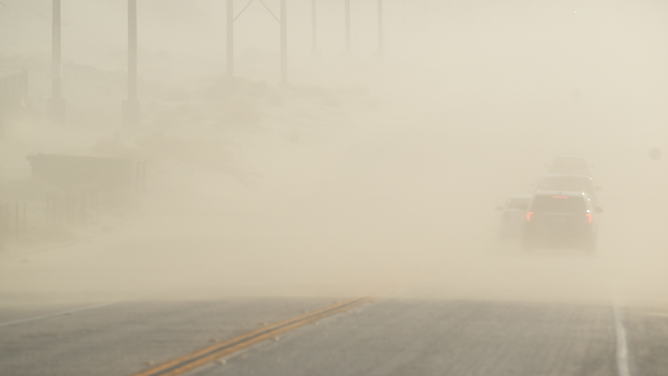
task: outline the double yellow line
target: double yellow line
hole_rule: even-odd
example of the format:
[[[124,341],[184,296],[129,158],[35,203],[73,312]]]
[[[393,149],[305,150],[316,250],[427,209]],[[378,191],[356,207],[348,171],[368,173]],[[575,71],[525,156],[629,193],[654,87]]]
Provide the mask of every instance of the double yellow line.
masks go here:
[[[376,297],[363,297],[349,300],[309,313],[273,324],[268,326],[202,349],[156,366],[136,374],[133,376],[172,376],[179,375],[199,367],[263,341],[274,338],[278,335],[316,321],[322,318],[351,309],[356,306],[372,301]]]

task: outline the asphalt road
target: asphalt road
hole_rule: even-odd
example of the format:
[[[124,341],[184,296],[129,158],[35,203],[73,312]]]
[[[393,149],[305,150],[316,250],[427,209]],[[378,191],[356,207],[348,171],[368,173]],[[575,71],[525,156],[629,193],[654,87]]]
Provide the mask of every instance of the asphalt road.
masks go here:
[[[615,370],[614,334],[609,310],[604,308],[565,307],[491,303],[414,301],[383,301],[346,316],[330,320],[326,324],[305,329],[302,333],[291,335],[279,344],[272,344],[252,352],[246,359],[234,359],[222,369],[211,369],[201,375],[233,374],[238,375],[440,375],[613,375]]]
[[[214,341],[236,336],[269,323],[289,318],[304,310],[312,310],[331,303],[331,299],[261,299],[229,299],[224,301],[210,302],[183,301],[179,302],[154,301],[150,302],[129,301],[81,311],[0,327],[0,375],[130,375],[146,368],[149,362],[160,363],[209,345]],[[44,310],[34,312],[25,308],[20,312],[3,309],[3,316],[13,319],[2,323],[15,322],[20,317],[27,318],[44,316]],[[53,313],[64,312],[55,309]]]
[[[265,342],[228,357],[224,366],[213,363],[190,373],[196,375],[561,375],[616,375],[618,371],[617,346],[614,318],[611,307],[555,304],[537,304],[384,298],[281,335],[278,341]],[[230,299],[212,302],[152,302],[132,301],[0,327],[0,374],[21,376],[36,375],[130,375],[148,368],[150,361],[158,364],[259,327],[331,304],[329,299],[273,299]],[[664,375],[668,365],[668,315],[627,309],[624,324],[628,334],[629,366],[632,375]],[[28,310],[11,315],[31,317]]]

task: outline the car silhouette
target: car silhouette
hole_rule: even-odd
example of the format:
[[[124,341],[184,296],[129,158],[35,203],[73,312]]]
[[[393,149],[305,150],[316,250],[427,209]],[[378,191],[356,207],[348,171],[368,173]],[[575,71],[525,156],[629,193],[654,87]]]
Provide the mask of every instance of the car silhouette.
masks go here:
[[[593,205],[591,200],[582,192],[547,191],[535,194],[528,206],[522,231],[522,248],[527,251],[542,247],[574,247],[592,252],[596,251],[596,244],[598,225],[598,213],[602,212],[602,209]]]

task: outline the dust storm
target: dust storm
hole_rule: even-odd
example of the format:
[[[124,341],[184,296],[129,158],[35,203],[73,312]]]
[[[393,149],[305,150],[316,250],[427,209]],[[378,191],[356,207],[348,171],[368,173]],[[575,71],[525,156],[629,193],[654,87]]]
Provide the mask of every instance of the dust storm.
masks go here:
[[[52,2],[4,0],[0,5],[0,70],[4,77],[28,72],[27,94],[19,111],[3,114],[0,149],[3,204],[27,203],[26,227],[19,237],[3,233],[0,293],[3,306],[66,305],[134,299],[203,300],[236,297],[348,297],[382,292],[402,298],[608,304],[616,296],[639,306],[665,309],[666,295],[666,161],[647,156],[651,147],[664,147],[668,77],[665,73],[668,5],[655,1],[384,1],[383,44],[380,51],[377,2],[361,1],[350,4],[350,41],[346,40],[344,1],[317,1],[317,33],[313,36],[312,1],[287,1],[287,82],[281,82],[279,1],[234,3],[234,75],[226,74],[226,5],[224,1],[137,1],[139,124],[124,126],[120,105],[127,97],[127,3],[120,1],[62,1],[62,96],[67,101],[65,121],[50,120],[47,109],[52,93]],[[559,153],[583,153],[593,165],[592,178],[602,189],[598,249],[594,255],[568,249],[548,249],[526,255],[515,240],[498,240],[499,214],[493,210],[512,194],[533,193],[532,183],[547,172],[545,166]],[[99,191],[94,218],[49,220],[46,194],[79,187],[37,176],[26,157],[39,154],[124,159],[145,163],[144,188],[109,190],[87,183]]]

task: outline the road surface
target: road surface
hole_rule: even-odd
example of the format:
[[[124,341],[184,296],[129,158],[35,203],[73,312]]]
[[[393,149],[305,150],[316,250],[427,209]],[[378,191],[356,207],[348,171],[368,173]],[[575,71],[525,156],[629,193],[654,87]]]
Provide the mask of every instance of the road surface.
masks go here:
[[[618,375],[618,344],[613,311],[610,306],[583,306],[577,305],[411,299],[386,297],[294,330],[225,358],[226,364],[211,363],[188,374],[195,375],[570,375]],[[127,302],[0,327],[0,369],[3,375],[29,376],[34,375],[131,375],[158,364],[265,325],[331,304],[327,299],[275,299],[230,299],[213,302]],[[668,314],[626,309],[624,324],[628,334],[629,366],[632,375],[664,375],[668,365]],[[31,312],[24,310],[22,314],[30,317]]]

